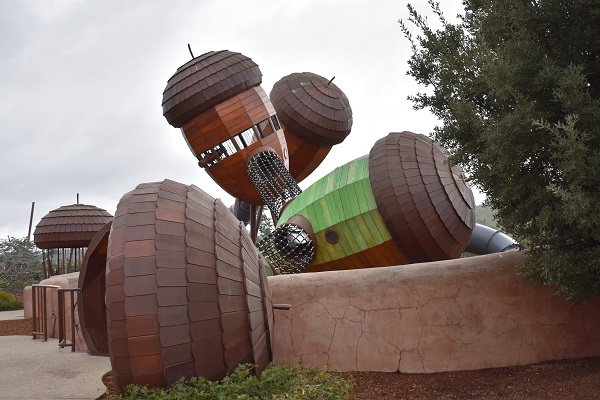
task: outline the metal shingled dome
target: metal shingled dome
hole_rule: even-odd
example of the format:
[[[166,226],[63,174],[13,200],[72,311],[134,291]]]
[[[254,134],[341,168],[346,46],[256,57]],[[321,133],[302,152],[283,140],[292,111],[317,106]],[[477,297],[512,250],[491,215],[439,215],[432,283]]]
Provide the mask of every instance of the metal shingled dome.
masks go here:
[[[252,87],[259,86],[262,82],[262,74],[257,64],[244,55],[226,50],[209,52],[194,58],[179,68],[169,80],[163,94],[162,104],[164,116],[171,125],[178,128],[193,117],[238,94]]]
[[[341,143],[350,132],[353,120],[351,107],[345,94],[330,80],[310,72],[289,74],[276,82],[270,94],[270,98],[280,120],[287,130],[291,130],[297,135],[316,144],[331,145]]]
[[[421,262],[457,258],[468,244],[475,224],[474,208],[475,204],[472,192],[459,166],[450,164],[443,148],[426,136],[405,131],[392,133],[376,142],[369,155],[369,177],[378,210],[395,241],[410,262]]]
[[[37,247],[41,249],[87,247],[96,233],[107,223],[112,221],[113,217],[109,212],[94,206],[82,204],[72,204],[74,205],[63,206],[50,212],[40,220],[35,229],[34,234],[34,241]]]

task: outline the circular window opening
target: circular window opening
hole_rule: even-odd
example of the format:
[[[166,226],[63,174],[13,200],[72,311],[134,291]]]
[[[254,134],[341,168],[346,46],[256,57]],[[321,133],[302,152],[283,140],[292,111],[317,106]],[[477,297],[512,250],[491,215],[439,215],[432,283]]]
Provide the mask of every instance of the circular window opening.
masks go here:
[[[328,243],[333,244],[337,243],[339,240],[339,235],[337,231],[333,229],[330,229],[325,232],[325,238]]]

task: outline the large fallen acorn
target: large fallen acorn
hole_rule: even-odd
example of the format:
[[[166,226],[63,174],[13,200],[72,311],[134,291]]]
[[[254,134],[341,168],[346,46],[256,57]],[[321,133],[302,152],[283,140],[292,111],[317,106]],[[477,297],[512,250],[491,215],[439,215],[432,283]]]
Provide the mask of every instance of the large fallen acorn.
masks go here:
[[[443,149],[426,136],[405,131],[392,133],[377,141],[368,155],[343,165],[313,184],[287,204],[274,231],[259,242],[258,247],[276,270],[286,273],[377,267],[458,258],[469,243],[475,224],[473,195],[460,167],[451,165]]]
[[[147,385],[154,387],[172,384],[182,377],[203,376],[213,380],[221,379],[241,363],[256,363],[258,374],[270,363],[273,319],[271,297],[262,260],[244,227],[220,200],[216,200],[197,187],[166,180],[162,182],[141,184],[120,199],[109,238],[106,272],[106,297],[109,351],[116,386],[120,391],[130,384]]]

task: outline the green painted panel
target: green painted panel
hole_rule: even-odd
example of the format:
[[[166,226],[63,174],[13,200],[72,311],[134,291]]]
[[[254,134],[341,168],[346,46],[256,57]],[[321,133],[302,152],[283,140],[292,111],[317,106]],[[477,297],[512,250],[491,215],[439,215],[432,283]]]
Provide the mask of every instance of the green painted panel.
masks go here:
[[[368,155],[345,164],[319,180],[305,190],[288,205],[280,217],[279,224],[283,223],[296,214],[304,216],[311,224],[317,241],[317,254],[312,264],[319,264],[352,255],[381,244],[392,239],[377,209],[369,180],[368,169]],[[326,229],[335,229],[338,233],[340,238],[337,244],[331,244],[326,241],[324,233]]]
[[[326,180],[323,194],[332,192],[335,188],[336,177],[338,177],[339,176],[340,168],[337,168],[337,169],[332,172],[334,173],[328,174],[328,175]]]
[[[336,190],[345,190],[344,195],[353,198],[357,196],[350,192],[357,189],[352,185],[365,180],[368,184],[368,156],[366,156],[350,162],[328,174],[310,186],[298,196],[286,207],[279,220],[278,225],[285,222],[293,215],[298,214],[305,216],[312,224],[312,216],[303,211],[308,204],[317,202],[319,199],[324,198],[328,208],[339,208],[339,204],[336,204],[337,197],[332,197],[331,193]],[[338,218],[339,221],[353,216],[360,212],[361,208],[352,209],[351,214],[347,214],[349,207],[342,207],[342,210],[337,210]],[[368,207],[372,208],[376,207],[374,200]],[[356,203],[353,199],[351,203]],[[363,207],[367,207],[366,203]],[[343,214],[339,213],[343,210]]]
[[[366,195],[365,192],[367,190],[371,191],[370,183],[367,179],[357,183],[355,188],[357,200],[357,204],[359,208],[359,213],[368,212],[371,208]],[[365,187],[365,180],[368,185],[368,187]]]
[[[337,204],[334,204],[333,201],[327,201],[330,199],[328,195],[327,197],[323,197],[318,200],[314,203],[315,209],[319,209],[323,220],[323,224],[319,226],[313,226],[313,230],[317,231],[321,231],[326,229],[331,226],[337,222],[333,220],[331,213],[332,208],[337,207]]]
[[[374,225],[376,226],[380,236],[382,242],[386,242],[392,239],[391,235],[384,222],[382,218],[380,213],[376,210],[372,210],[369,214],[373,220]]]
[[[355,181],[356,179],[356,175],[357,163],[361,161],[358,160],[354,160],[358,162],[354,162],[348,163],[348,175],[347,173],[348,178],[347,183],[350,183]]]
[[[346,223],[345,225],[347,229],[342,230],[336,229],[339,232],[340,240],[334,245],[327,243],[327,246],[336,249],[336,254],[340,255],[336,259],[342,258],[356,253],[359,248],[357,243],[349,233],[349,229]]]
[[[336,183],[336,189],[338,189],[346,185],[348,181],[348,174],[349,166],[350,165],[346,164],[345,165],[339,168],[339,178]]]
[[[348,187],[344,186],[337,191],[341,204],[341,208],[344,216],[352,216],[352,203],[355,202],[353,193],[349,193]]]
[[[344,254],[342,247],[338,246],[333,246],[326,241],[324,237],[324,232],[318,236],[322,237],[321,238],[321,242],[317,241],[317,246],[319,255],[321,259],[325,262],[337,259]]]
[[[307,218],[311,224],[315,233],[321,231],[320,227],[326,226],[321,209],[317,203],[313,201],[306,210],[308,212],[301,214]]]
[[[351,252],[344,255],[354,254],[364,250],[364,246],[361,245],[355,236],[355,231],[354,224],[350,223],[350,219],[343,224],[340,225],[340,230],[338,231],[340,236],[340,241],[343,239],[347,241],[349,248],[350,246]]]
[[[351,219],[347,221],[351,231],[351,236],[353,236],[357,243],[359,251],[369,248],[369,246],[359,226],[359,222],[362,222],[362,217],[358,222],[359,217]]]
[[[302,193],[300,194],[306,197],[306,203],[311,203],[314,201],[315,197],[315,191],[316,187],[315,185],[311,185]],[[302,203],[298,203],[299,205]]]
[[[374,219],[371,212],[367,213],[362,214],[362,217],[366,226],[367,227],[372,238],[375,243],[381,243],[385,242]]]
[[[373,210],[368,213],[362,214],[351,219],[330,227],[339,233],[339,241],[335,244],[330,244],[325,240],[324,231],[316,234],[318,252],[312,264],[317,265],[332,260],[338,259],[358,253],[391,240],[391,236],[387,230],[380,215],[377,210]]]
[[[332,201],[336,206],[331,208],[330,210],[334,223],[336,224],[344,220],[344,209],[342,201],[342,197],[340,195],[340,190],[339,188],[328,194]]]
[[[349,216],[352,217],[361,214],[361,207],[360,203],[361,199],[359,196],[359,190],[363,190],[359,182],[355,182],[348,185],[343,188],[344,191],[349,200],[350,212]]]

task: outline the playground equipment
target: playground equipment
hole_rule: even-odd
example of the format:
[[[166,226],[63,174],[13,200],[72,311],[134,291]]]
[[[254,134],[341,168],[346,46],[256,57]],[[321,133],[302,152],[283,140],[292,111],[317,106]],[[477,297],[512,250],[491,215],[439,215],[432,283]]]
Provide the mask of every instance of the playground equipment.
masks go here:
[[[78,311],[83,336],[88,350],[92,355],[103,356],[109,356],[107,321],[105,299],[106,301],[106,265],[108,249],[108,240],[113,220],[107,223],[95,234],[87,248],[82,264],[77,287],[81,289],[80,296],[80,304]]]
[[[112,215],[104,210],[97,207],[78,203],[71,205],[63,206],[51,211],[40,220],[34,231],[34,242],[38,248],[42,249],[43,255],[45,277],[76,271],[82,260],[85,249],[95,234],[103,225],[112,220]]]
[[[215,380],[221,379],[241,363],[255,363],[259,374],[271,360],[272,306],[263,263],[243,224],[235,218],[221,201],[214,199],[196,187],[166,180],[162,182],[141,184],[125,195],[119,202],[109,238],[106,272],[106,299],[110,356],[116,383],[120,389],[131,383],[143,385],[160,386],[171,384],[181,377],[203,376]]]
[[[350,133],[353,121],[351,107],[345,94],[332,81],[313,73],[305,72],[287,75],[274,84],[270,97],[284,132],[290,156],[289,167],[291,174],[298,184],[315,170],[321,163],[334,145],[341,143]]]
[[[92,352],[110,355],[116,386],[121,390],[129,383],[154,386],[169,385],[181,377],[203,376],[217,381],[241,363],[254,363],[259,374],[272,359],[273,309],[287,306],[273,305],[264,267],[267,262],[281,273],[386,266],[459,257],[468,244],[475,225],[473,195],[459,167],[450,165],[444,150],[427,137],[409,132],[392,133],[376,142],[370,154],[343,165],[302,192],[297,184],[320,164],[333,145],[342,142],[352,128],[352,110],[344,93],[329,80],[309,72],[290,74],[276,83],[269,99],[261,87],[262,73],[250,58],[230,51],[215,51],[194,58],[176,71],[165,88],[162,103],[164,116],[171,125],[182,129],[183,137],[202,168],[237,201],[230,209],[198,188],[170,181],[141,184],[121,198],[112,224],[103,225],[87,252],[79,282],[85,304],[79,309],[85,340]],[[256,232],[264,204],[269,208],[277,228],[255,246]],[[89,319],[104,312],[106,327]],[[250,233],[244,226],[250,221]]]
[[[241,54],[224,50],[206,53],[193,59],[179,68],[169,80],[163,94],[163,114],[170,124],[181,129],[192,153],[197,157],[199,165],[227,192],[233,196],[254,205],[263,205],[264,201],[256,189],[249,175],[245,173],[248,161],[258,153],[269,151],[276,154],[281,164],[276,167],[286,172],[289,160],[285,138],[274,109],[264,90],[260,86],[262,75],[258,66],[249,58]]]
[[[391,133],[375,143],[369,155],[350,162],[322,178],[288,204],[281,216],[278,228],[270,235],[257,244],[259,248],[277,270],[283,273],[386,266],[458,258],[468,244],[475,224],[473,195],[465,180],[460,166],[451,166],[442,148],[425,136],[408,132]]]

